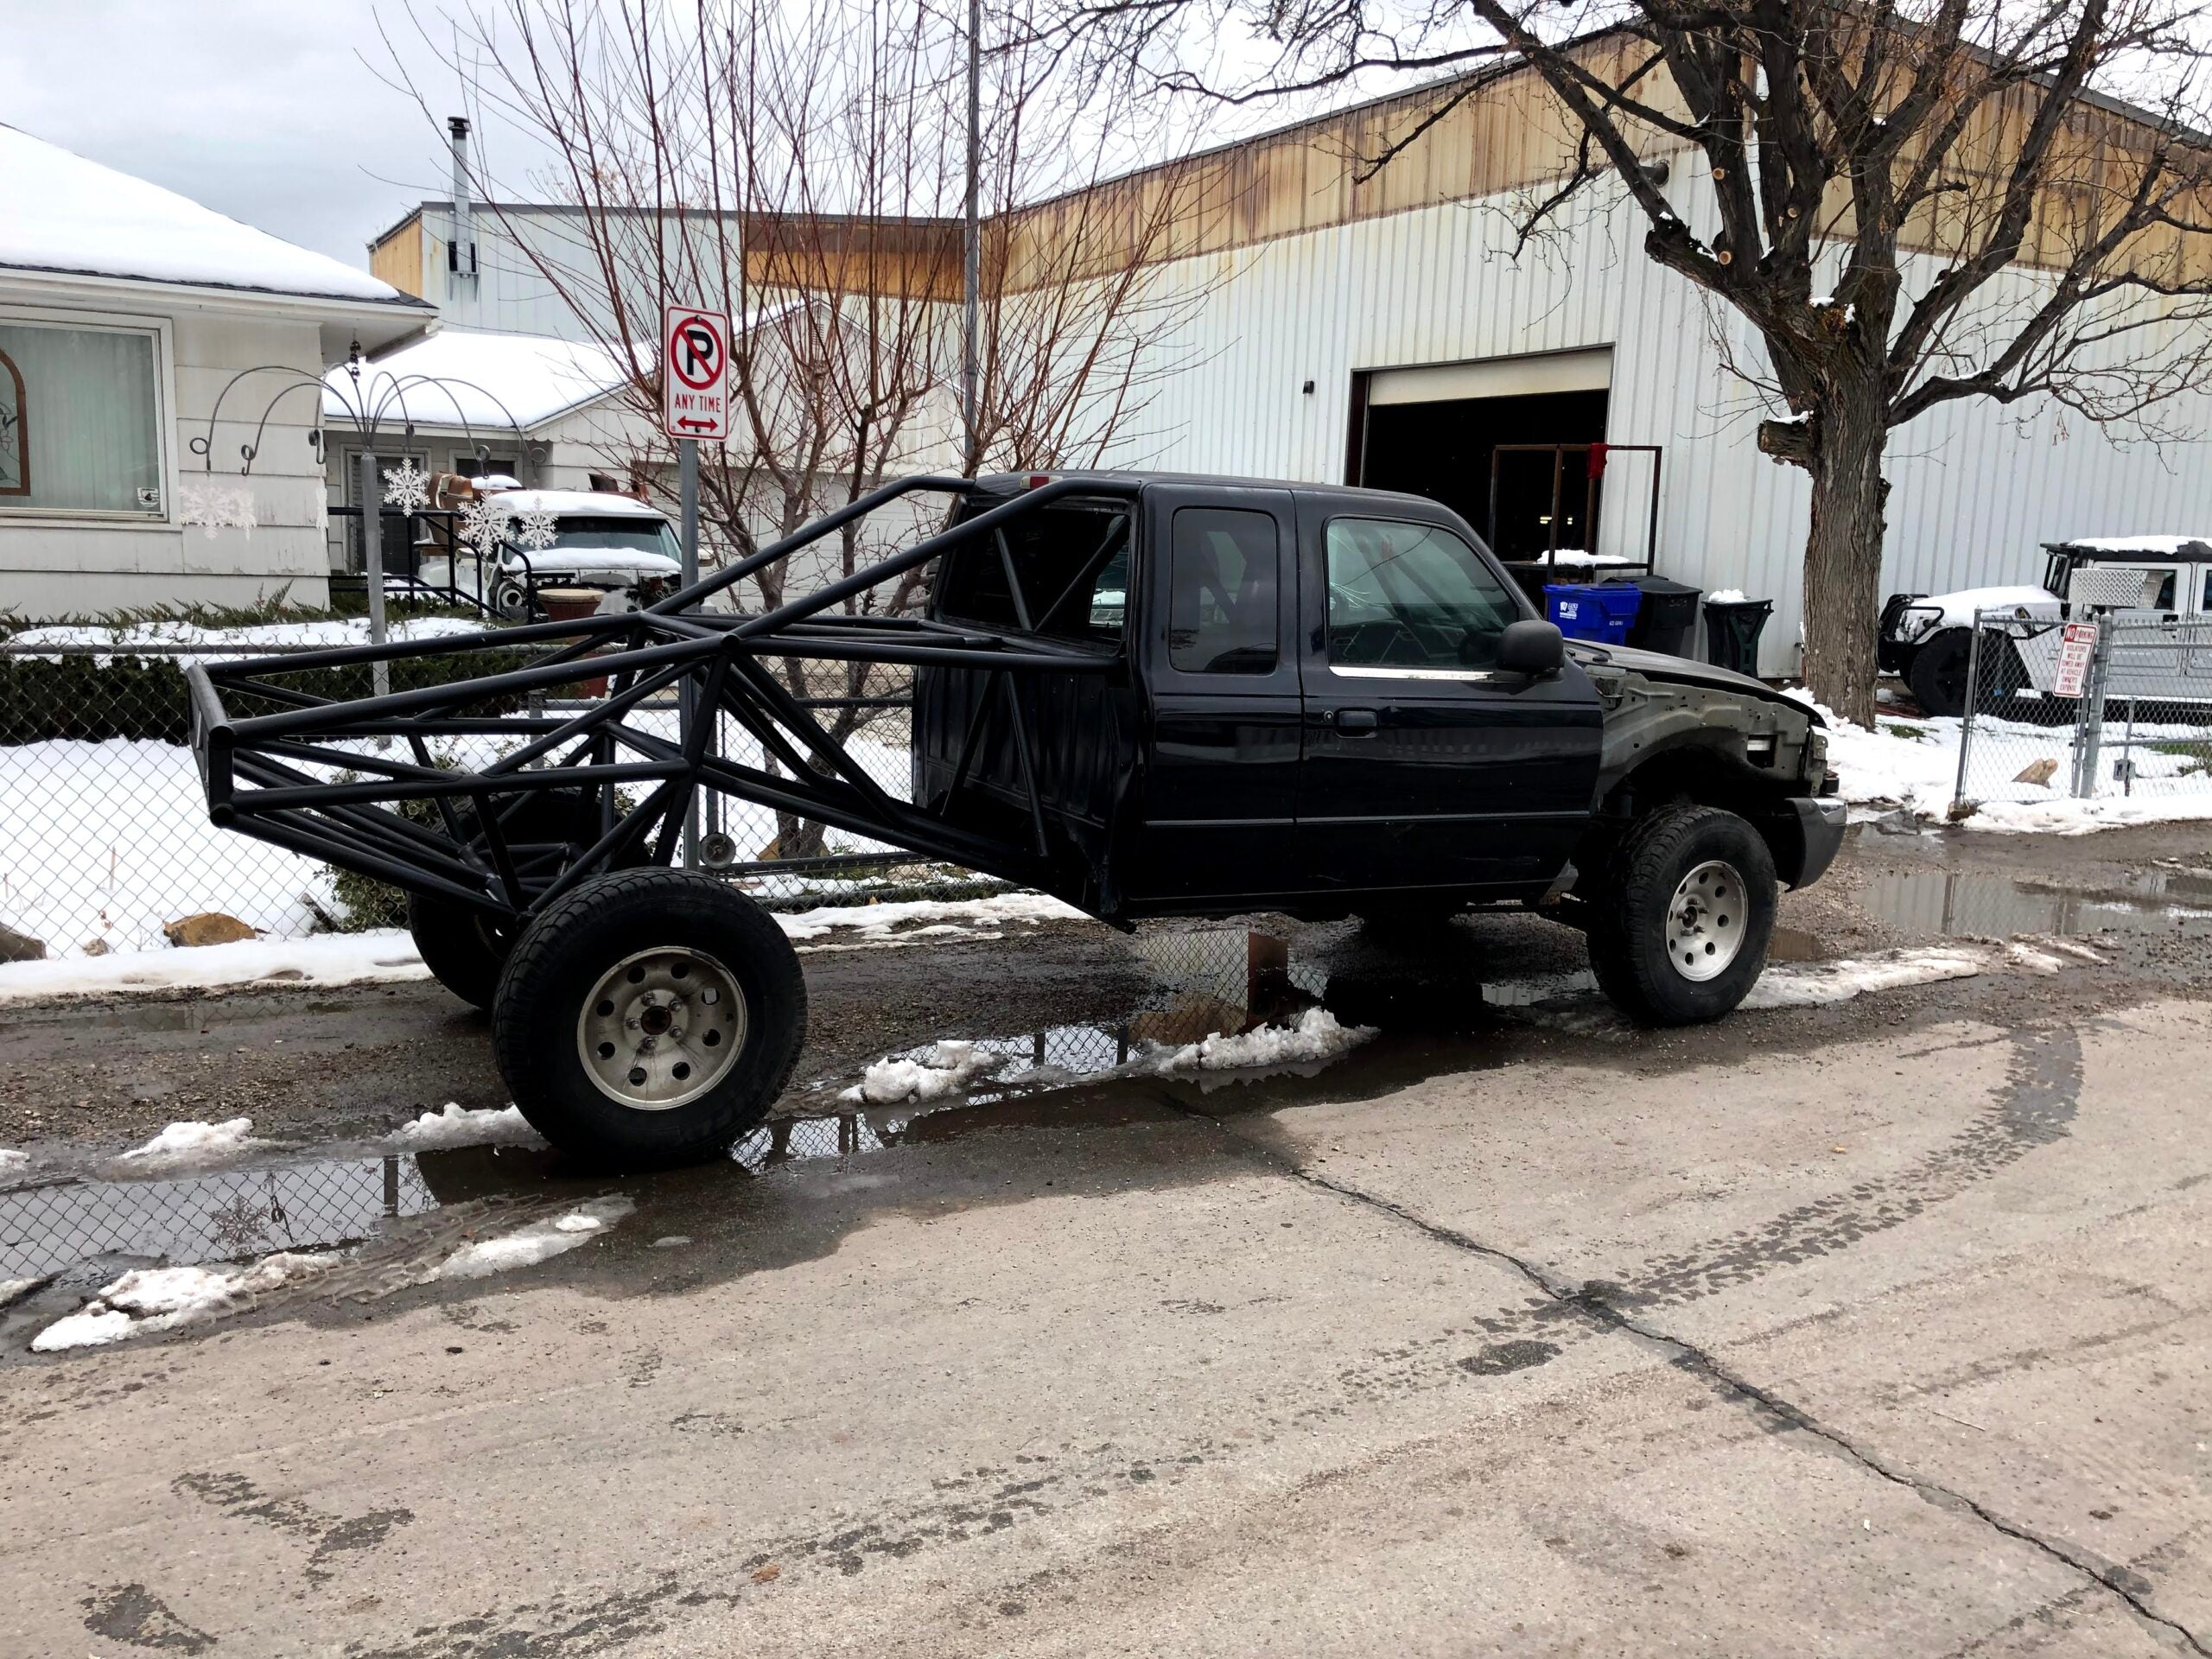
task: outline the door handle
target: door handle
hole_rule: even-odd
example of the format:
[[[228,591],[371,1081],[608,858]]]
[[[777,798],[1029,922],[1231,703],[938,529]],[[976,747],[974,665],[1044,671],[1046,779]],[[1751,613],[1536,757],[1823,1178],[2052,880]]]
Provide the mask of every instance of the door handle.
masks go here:
[[[1377,731],[1379,721],[1376,711],[1370,709],[1340,708],[1334,712],[1333,720],[1336,728],[1340,732],[1350,734],[1370,734]]]

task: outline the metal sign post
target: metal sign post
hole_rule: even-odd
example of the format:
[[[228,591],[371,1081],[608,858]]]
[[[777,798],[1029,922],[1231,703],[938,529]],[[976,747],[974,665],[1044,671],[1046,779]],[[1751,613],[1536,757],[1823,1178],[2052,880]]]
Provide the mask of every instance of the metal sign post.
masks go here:
[[[688,590],[699,581],[698,538],[699,442],[727,440],[730,428],[728,381],[730,362],[730,329],[727,315],[692,306],[671,305],[664,308],[661,372],[664,386],[664,430],[675,441],[678,461],[681,532],[682,586]],[[699,861],[701,801],[695,791],[685,820],[682,847],[684,867],[696,868]],[[688,747],[696,710],[695,680],[686,676],[679,690],[680,741]]]
[[[382,646],[387,640],[386,608],[381,530],[382,486],[374,454],[365,445],[359,457],[359,491],[370,644]],[[372,663],[372,695],[382,696],[390,691],[390,669],[388,660],[379,657]]]

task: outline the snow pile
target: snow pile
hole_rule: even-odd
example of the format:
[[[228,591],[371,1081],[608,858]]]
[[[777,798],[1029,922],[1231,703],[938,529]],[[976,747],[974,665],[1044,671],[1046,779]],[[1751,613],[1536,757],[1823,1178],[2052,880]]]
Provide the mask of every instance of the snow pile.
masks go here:
[[[617,1196],[592,1200],[561,1215],[530,1224],[510,1233],[472,1243],[450,1255],[429,1277],[437,1281],[473,1280],[538,1262],[586,1244],[635,1209],[632,1199]]]
[[[1375,1027],[1343,1027],[1326,1008],[1307,1008],[1294,1027],[1265,1026],[1238,1034],[1217,1033],[1176,1049],[1158,1048],[1147,1058],[1145,1069],[1161,1074],[1187,1071],[1226,1071],[1312,1064],[1333,1058],[1371,1039],[1377,1033]]]
[[[1974,626],[1979,612],[2026,608],[2031,613],[2056,620],[2062,607],[2059,601],[2044,588],[2017,585],[1967,589],[1911,601],[1916,607],[1933,607],[1940,614],[1924,632],[1929,634],[1947,628]],[[1910,611],[1906,619],[1908,625],[1916,625],[1921,618]]]
[[[2212,818],[2212,781],[2196,795],[2111,797],[2082,800],[2062,796],[2045,801],[1983,801],[1966,823],[1967,828],[2001,833],[2041,833],[2072,836],[2094,833],[2105,829]]]
[[[1986,952],[1954,945],[1896,951],[1876,957],[1767,969],[1739,1005],[1745,1009],[1776,1009],[1818,1006],[1845,1001],[1860,995],[1978,976],[1990,965]]]
[[[1745,602],[1746,596],[1743,590],[1733,588],[1724,588],[1705,595],[1705,603],[1724,605]]]
[[[1007,924],[1088,919],[1084,912],[1043,893],[1014,892],[963,900],[911,900],[861,906],[828,906],[774,917],[786,936],[796,944],[817,940],[833,931],[853,933],[861,943],[884,943],[904,923],[947,923],[957,931]]]
[[[976,1042],[950,1040],[938,1042],[919,1058],[887,1058],[870,1065],[860,1084],[842,1092],[841,1098],[875,1104],[936,1100],[965,1089],[969,1083],[1002,1063],[1004,1056],[985,1052]]]
[[[147,1143],[120,1154],[120,1161],[144,1170],[171,1170],[219,1162],[268,1143],[251,1137],[252,1120],[240,1116],[216,1123],[196,1121],[172,1122]]]
[[[434,315],[388,284],[329,257],[296,246],[157,186],[95,162],[12,127],[0,125],[0,264],[47,270],[392,302],[396,313]]]
[[[285,1285],[312,1279],[328,1270],[340,1258],[332,1254],[278,1252],[245,1266],[183,1267],[132,1270],[104,1287],[82,1308],[48,1326],[30,1344],[34,1351],[48,1352],[105,1344],[141,1333],[167,1330],[250,1304],[254,1298]]]
[[[28,1166],[30,1161],[29,1154],[17,1149],[0,1148],[0,1177],[22,1171]]]
[[[389,1140],[395,1148],[413,1152],[486,1145],[512,1145],[541,1147],[547,1144],[513,1104],[501,1109],[462,1108],[450,1101],[437,1111],[425,1113],[395,1132]]]
[[[429,976],[408,934],[394,929],[350,934],[325,934],[292,940],[256,939],[212,946],[114,952],[108,955],[0,964],[0,1002],[75,995],[111,995],[177,988],[224,988],[262,982],[307,985],[340,985],[364,982],[417,980]]]

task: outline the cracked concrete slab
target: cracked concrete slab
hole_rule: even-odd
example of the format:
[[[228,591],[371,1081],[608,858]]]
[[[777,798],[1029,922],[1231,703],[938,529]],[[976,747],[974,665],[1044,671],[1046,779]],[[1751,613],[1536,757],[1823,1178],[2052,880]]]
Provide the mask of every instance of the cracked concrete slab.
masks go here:
[[[1579,1053],[1437,1077],[1360,1102],[1281,1109],[1151,1085],[1102,1111],[787,1168],[746,1183],[687,1177],[640,1187],[639,1213],[585,1248],[509,1281],[301,1299],[221,1326],[0,1372],[0,1576],[22,1651],[370,1656],[1128,1653],[2157,1654],[2206,1629],[2208,1263],[2212,1149],[2198,1128],[2212,1027],[2196,1004],[2152,1003],[2114,1015],[2036,1025],[1966,1017],[1808,1045],[1789,1020],[1729,1065],[1599,1068]]]

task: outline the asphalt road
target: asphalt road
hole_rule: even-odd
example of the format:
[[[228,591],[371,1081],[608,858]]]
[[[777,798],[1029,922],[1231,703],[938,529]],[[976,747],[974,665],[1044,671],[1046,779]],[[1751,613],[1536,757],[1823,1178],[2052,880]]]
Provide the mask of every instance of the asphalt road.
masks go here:
[[[0,1367],[0,1655],[408,1656],[1529,1654],[2120,1655],[2212,1652],[2212,1147],[2205,1128],[2212,1010],[2191,986],[2088,969],[2036,979],[1995,975],[1837,1008],[1751,1015],[1666,1041],[1538,1025],[1476,1042],[1394,1039],[1312,1078],[1224,1087],[1132,1081],[918,1119],[898,1146],[629,1184],[639,1209],[585,1249],[497,1279],[404,1288],[405,1262],[604,1185],[548,1166],[473,1187],[466,1154],[434,1178],[447,1202],[314,1289],[173,1335]]]

